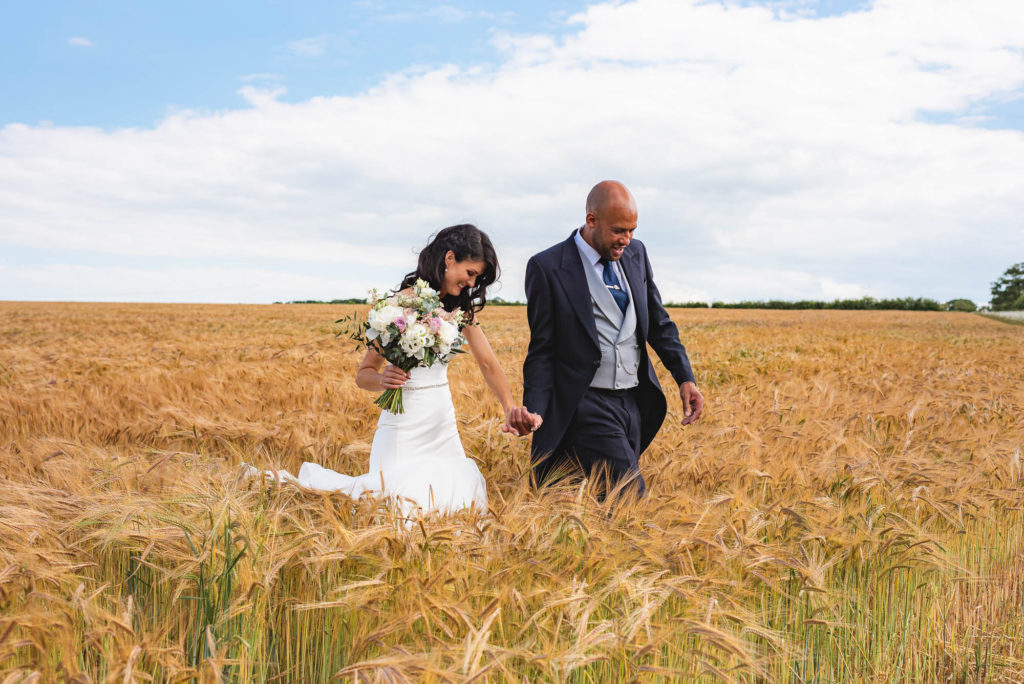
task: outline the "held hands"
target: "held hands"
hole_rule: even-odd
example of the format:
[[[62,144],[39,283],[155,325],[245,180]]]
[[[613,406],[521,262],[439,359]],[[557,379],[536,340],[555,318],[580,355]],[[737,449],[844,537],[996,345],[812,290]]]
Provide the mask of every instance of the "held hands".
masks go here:
[[[702,413],[704,406],[704,398],[694,383],[689,381],[683,383],[680,387],[680,395],[683,403],[684,417],[680,423],[685,426],[693,423],[699,419]]]
[[[530,413],[526,407],[512,407],[506,411],[506,419],[505,423],[501,428],[502,432],[508,433],[517,436],[524,436],[534,431],[540,427],[543,421],[542,417],[537,414]]]
[[[383,389],[393,389],[403,387],[410,374],[389,363],[380,373],[380,382]]]
[[[509,408],[506,412],[506,419],[501,428],[502,432],[508,433],[515,436],[524,436],[530,434],[541,426],[543,420],[540,415],[531,413],[524,406]],[[388,363],[379,374],[380,384],[383,389],[393,389],[403,387],[411,374],[395,366]]]

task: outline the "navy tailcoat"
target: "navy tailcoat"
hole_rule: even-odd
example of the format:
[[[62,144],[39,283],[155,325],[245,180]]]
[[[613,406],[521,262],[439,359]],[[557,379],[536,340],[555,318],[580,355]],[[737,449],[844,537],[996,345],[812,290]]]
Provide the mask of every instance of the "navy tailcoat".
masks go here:
[[[575,230],[568,239],[533,256],[527,264],[525,282],[530,339],[523,370],[524,384],[524,404],[529,410],[542,416],[543,424],[533,435],[531,451],[534,464],[553,453],[558,447],[599,365],[601,357],[592,301],[582,259],[574,240]],[[628,281],[637,315],[637,340],[641,348],[637,402],[641,413],[641,452],[650,444],[665,418],[667,405],[648,353],[648,344],[654,349],[677,383],[694,380],[693,372],[676,326],[669,318],[653,279],[651,265],[643,244],[634,238],[626,248],[619,262]]]

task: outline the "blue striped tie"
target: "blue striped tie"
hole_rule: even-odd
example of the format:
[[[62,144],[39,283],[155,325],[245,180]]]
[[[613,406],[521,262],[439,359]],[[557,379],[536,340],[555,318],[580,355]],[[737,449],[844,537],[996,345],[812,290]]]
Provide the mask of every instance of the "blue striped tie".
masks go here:
[[[622,288],[619,280],[609,260],[602,257],[599,261],[603,267],[603,281],[615,300],[620,309],[624,314],[628,304],[628,295]]]

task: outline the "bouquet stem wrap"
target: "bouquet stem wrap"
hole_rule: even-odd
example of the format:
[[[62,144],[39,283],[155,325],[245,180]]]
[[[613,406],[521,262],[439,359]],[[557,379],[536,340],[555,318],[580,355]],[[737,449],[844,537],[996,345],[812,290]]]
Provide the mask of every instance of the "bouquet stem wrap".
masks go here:
[[[403,392],[402,388],[389,388],[384,391],[373,403],[379,407],[394,414],[404,414]]]

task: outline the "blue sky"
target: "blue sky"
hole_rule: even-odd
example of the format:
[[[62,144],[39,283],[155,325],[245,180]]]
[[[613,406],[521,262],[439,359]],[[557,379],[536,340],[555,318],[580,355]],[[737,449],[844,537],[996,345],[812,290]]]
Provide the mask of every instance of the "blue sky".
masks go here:
[[[560,33],[569,29],[564,20],[585,7],[586,2],[516,2],[498,10],[500,3],[461,3],[457,6],[425,2],[203,2],[147,3],[123,2],[6,3],[0,7],[4,56],[0,72],[5,92],[19,92],[19,98],[5,98],[1,110],[3,123],[49,121],[59,125],[92,125],[106,128],[151,125],[175,109],[222,110],[245,105],[236,91],[245,83],[287,85],[284,101],[296,102],[318,96],[345,95],[367,90],[391,72],[448,63],[465,65],[496,61],[499,55],[490,41],[497,31]]]
[[[641,205],[641,229],[667,299],[831,298],[866,295],[988,298],[988,286],[1009,263],[1024,260],[1024,172],[1024,2],[992,0],[968,4],[938,0],[715,2],[636,0],[632,2],[367,2],[46,2],[0,4],[0,272],[0,299],[203,301],[266,301],[358,295],[400,277],[431,231],[452,223],[475,220],[493,236],[505,265],[501,296],[519,299],[524,261],[580,223],[582,198],[592,183],[611,176],[630,184]]]
[[[4,92],[18,94],[0,102],[0,123],[18,122],[109,127],[149,126],[176,109],[219,110],[242,106],[237,90],[245,83],[287,85],[283,101],[296,102],[318,96],[347,95],[364,91],[392,72],[451,63],[464,66],[497,62],[501,55],[491,42],[497,32],[561,35],[576,28],[566,20],[587,7],[586,1],[461,2],[457,3],[364,1],[360,2],[212,2],[185,0],[180,2],[71,1],[0,4],[0,34],[3,40],[0,79]],[[819,3],[767,3],[786,11],[811,11],[820,16],[836,15],[866,6],[859,0],[825,0]]]

